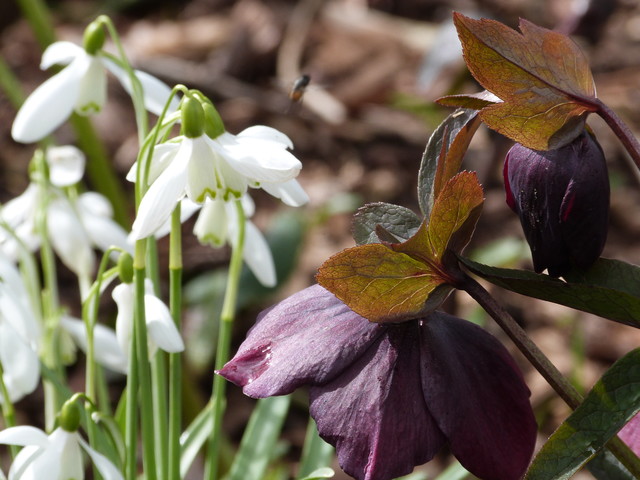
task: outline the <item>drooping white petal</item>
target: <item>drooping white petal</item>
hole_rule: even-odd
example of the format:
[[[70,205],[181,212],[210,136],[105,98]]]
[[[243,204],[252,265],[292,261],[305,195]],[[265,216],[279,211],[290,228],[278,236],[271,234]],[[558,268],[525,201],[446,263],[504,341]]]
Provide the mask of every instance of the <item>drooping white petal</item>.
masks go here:
[[[196,212],[201,209],[202,205],[191,201],[188,197],[184,197],[180,202],[180,222],[183,223],[187,220]],[[155,234],[156,238],[161,238],[166,235],[170,233],[171,229],[171,218],[169,218],[161,227],[156,230]]]
[[[66,120],[73,110],[80,91],[80,84],[90,64],[90,59],[86,54],[77,57],[65,68],[38,87],[25,101],[18,112],[12,126],[12,136],[15,141],[25,143],[31,143],[40,140],[52,132]]]
[[[84,116],[88,116],[100,112],[106,102],[107,94],[107,83],[106,72],[103,65],[97,57],[89,56],[90,60],[89,66],[80,84],[80,90],[74,106],[75,112]]]
[[[250,195],[246,194],[241,197],[241,203],[243,210],[245,218],[250,218],[254,215],[255,211],[255,203]],[[227,202],[226,206],[228,210],[233,209],[235,215],[236,208],[231,202]]]
[[[184,349],[184,344],[175,324],[167,307],[160,299],[149,293],[145,295],[145,313],[147,326],[149,337],[157,346],[165,351],[173,353],[183,351]]]
[[[101,324],[94,325],[94,349],[96,361],[102,365],[111,369],[117,372],[127,373],[127,357],[122,351],[116,335],[115,331]],[[63,316],[60,320],[61,325],[71,336],[76,344],[86,353],[87,351],[87,333],[84,321],[67,316]]]
[[[180,147],[180,143],[172,141],[156,145],[153,151],[148,177],[148,184],[152,184],[158,177],[170,164],[174,159]],[[135,162],[127,174],[126,179],[131,182],[136,182],[137,166],[137,162]]]
[[[49,446],[49,438],[43,431],[35,427],[25,425],[12,427],[0,431],[0,444],[4,444],[22,446],[28,446],[33,445],[41,448],[45,448]]]
[[[261,188],[271,195],[282,200],[287,205],[297,207],[304,205],[309,201],[309,197],[302,187],[296,179],[293,179],[288,181],[280,183],[272,183],[264,182],[260,184]]]
[[[81,47],[71,42],[65,41],[59,41],[53,43],[46,48],[42,56],[40,67],[43,70],[47,69],[54,65],[66,65],[70,63],[77,57],[87,55],[86,51]]]
[[[58,426],[49,436],[50,447],[45,452],[33,465],[38,467],[34,471],[38,478],[48,478],[50,467],[45,460],[45,455],[55,461],[60,462],[60,480],[66,479],[81,480],[84,478],[84,471],[82,455],[79,443],[80,435],[76,432],[69,432]]]
[[[211,148],[205,136],[201,136],[193,139],[185,139],[183,143],[190,142],[192,145],[189,162],[186,191],[188,198],[197,203],[203,203],[207,196],[214,197],[221,186],[220,183],[225,181],[226,179],[217,178],[215,166],[216,162],[221,160],[215,158],[216,154]]]
[[[11,326],[5,319],[0,320],[0,362],[3,368],[3,380],[9,394],[11,402],[14,402],[33,392],[37,387],[40,376],[40,365],[37,353]]]
[[[10,227],[14,229],[20,224],[30,217],[36,206],[38,199],[38,187],[35,183],[30,183],[22,194],[14,198],[5,204],[0,212],[3,221],[7,223]]]
[[[174,159],[171,163],[149,188],[141,200],[136,218],[133,224],[130,239],[135,240],[145,238],[152,234],[166,222],[177,204],[185,194],[185,187],[187,179],[187,169],[191,147],[187,144],[184,153],[182,146]]]
[[[26,343],[31,345],[35,348],[38,344],[41,333],[41,328],[40,323],[37,319],[31,304],[30,298],[22,278],[15,264],[5,256],[0,254],[0,316],[4,318],[17,332],[24,339]]]
[[[111,218],[112,211],[111,206],[106,198],[101,195],[94,192],[88,192],[81,195],[78,199],[78,207],[80,218],[89,238],[91,242],[101,250],[104,251],[113,246],[119,247],[133,254],[133,249],[127,238],[127,234],[123,228]]]
[[[152,113],[159,116],[163,109],[171,94],[171,89],[163,82],[157,78],[145,72],[134,70],[134,73],[142,85],[145,108]],[[131,82],[126,71],[107,58],[101,57],[101,60],[107,69],[117,78],[129,95],[132,93]],[[174,96],[169,107],[168,114],[176,111],[180,101]]]
[[[9,480],[37,480],[33,472],[33,464],[45,451],[45,449],[37,446],[27,446],[22,448],[12,463],[9,473]],[[57,475],[59,467],[50,473]]]
[[[46,157],[49,168],[49,177],[52,184],[58,187],[64,187],[73,185],[82,179],[85,169],[86,159],[84,153],[74,146],[68,145],[67,146],[49,147],[46,152]]]
[[[66,199],[60,197],[50,202],[47,212],[47,228],[53,248],[64,264],[80,278],[88,278],[94,267],[95,260],[89,237],[82,225],[78,216]]]
[[[131,340],[132,336],[134,307],[134,298],[133,285],[129,284],[118,284],[113,290],[112,297],[116,303],[118,312],[116,319],[116,336],[122,353],[128,358]]]
[[[293,143],[287,135],[271,127],[260,125],[256,126],[252,126],[240,132],[236,137],[244,139],[254,139],[273,142],[279,145],[283,148],[294,149]]]
[[[264,287],[274,287],[277,282],[275,267],[271,251],[266,240],[260,231],[252,222],[247,220],[245,226],[245,241],[243,253],[243,257],[248,267]],[[231,225],[229,233],[229,240],[232,245],[236,244],[236,235],[237,225]]]
[[[224,245],[227,239],[228,223],[227,211],[225,207],[225,202],[221,200],[208,200],[203,207],[194,226],[194,233],[201,244],[208,244],[214,247],[220,247]]]
[[[123,480],[123,475],[108,458],[95,450],[86,443],[80,436],[78,439],[80,444],[90,457],[99,472],[104,480]]]
[[[301,162],[289,152],[272,142],[247,138],[234,138],[229,134],[223,134],[212,141],[222,147],[221,154],[225,157],[232,168],[249,179],[261,182],[281,182],[289,180],[297,176],[302,167]]]

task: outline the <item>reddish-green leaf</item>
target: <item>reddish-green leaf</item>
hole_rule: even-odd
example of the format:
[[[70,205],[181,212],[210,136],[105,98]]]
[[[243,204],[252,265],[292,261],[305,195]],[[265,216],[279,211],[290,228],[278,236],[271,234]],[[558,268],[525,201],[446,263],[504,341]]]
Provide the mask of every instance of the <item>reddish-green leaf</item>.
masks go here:
[[[438,305],[442,299],[444,281],[432,267],[405,254],[397,252],[382,244],[368,244],[347,249],[328,259],[320,268],[317,277],[318,283],[333,293],[358,314],[374,322],[390,322],[416,318],[435,308],[432,304],[439,298]]]
[[[482,86],[504,101],[481,109],[481,118],[489,127],[530,148],[541,150],[546,150],[558,148],[570,142],[582,131],[586,114],[597,110],[593,80],[586,57],[572,40],[564,35],[535,25],[522,19],[519,26],[522,33],[517,32],[498,22],[491,20],[474,20],[455,12],[454,20],[463,48],[464,57],[470,71]]]
[[[446,252],[460,253],[469,241],[481,212],[484,199],[483,192],[475,173],[465,171],[458,174],[452,178],[445,184],[434,203],[431,213],[428,226],[423,225],[416,235],[404,243],[392,246],[395,250],[405,253],[435,265],[441,265]]]
[[[463,157],[474,134],[480,123],[478,112],[470,109],[459,109],[444,120],[433,133],[428,142],[421,163],[418,179],[418,198],[421,210],[425,216],[429,217],[433,203],[448,180],[454,176],[460,169]]]
[[[480,110],[490,105],[503,102],[500,98],[485,89],[484,91],[472,94],[449,95],[436,99],[436,103],[437,103],[443,106],[463,108],[467,109]]]

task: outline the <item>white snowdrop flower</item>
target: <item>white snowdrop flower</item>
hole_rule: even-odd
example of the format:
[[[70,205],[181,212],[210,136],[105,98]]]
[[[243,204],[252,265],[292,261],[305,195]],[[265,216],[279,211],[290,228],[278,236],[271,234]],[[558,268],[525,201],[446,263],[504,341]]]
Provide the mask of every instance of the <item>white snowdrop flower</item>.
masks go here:
[[[99,49],[92,55],[83,48],[68,41],[60,41],[50,45],[43,54],[40,68],[45,69],[57,64],[67,66],[33,91],[20,108],[12,126],[12,136],[14,140],[24,143],[32,143],[40,140],[51,133],[67,119],[73,111],[82,115],[89,115],[100,111],[105,103],[107,91],[106,72],[107,70],[116,76],[127,92],[131,93],[131,83],[127,73],[124,69],[108,58]],[[160,80],[148,74],[136,70],[135,74],[142,86],[145,106],[149,111],[157,115],[161,112],[170,95],[171,89]],[[174,111],[177,107],[177,102],[172,106]]]
[[[49,147],[46,151],[46,159],[49,166],[49,178],[52,185],[59,187],[64,187],[73,185],[81,180],[85,170],[86,158],[83,152],[76,147],[71,145],[57,146]]]
[[[123,480],[123,476],[109,459],[89,446],[78,432],[69,432],[60,427],[56,429],[49,435],[41,430],[31,426],[17,426],[0,431],[0,443],[24,447],[15,458],[9,472],[9,479],[14,480],[31,480],[36,479],[59,480],[81,480],[85,479],[82,449],[88,454],[96,468],[105,480]]]
[[[207,201],[204,205],[194,226],[194,233],[201,243],[210,245],[214,247],[220,247],[228,242],[231,246],[236,247],[239,222],[236,206],[231,202],[216,199]],[[246,194],[241,199],[242,205],[245,215],[245,236],[243,254],[243,258],[249,268],[263,286],[271,287],[275,286],[277,281],[274,262],[268,243],[258,228],[249,219],[253,214],[255,207],[253,200]]]
[[[171,353],[184,351],[184,344],[167,306],[154,294],[151,282],[147,279],[145,283],[145,293],[144,297],[145,313],[149,345],[149,355],[152,356],[158,348]],[[116,286],[112,292],[112,296],[117,305],[118,311],[116,321],[116,336],[122,352],[128,358],[134,325],[134,285],[123,283]]]

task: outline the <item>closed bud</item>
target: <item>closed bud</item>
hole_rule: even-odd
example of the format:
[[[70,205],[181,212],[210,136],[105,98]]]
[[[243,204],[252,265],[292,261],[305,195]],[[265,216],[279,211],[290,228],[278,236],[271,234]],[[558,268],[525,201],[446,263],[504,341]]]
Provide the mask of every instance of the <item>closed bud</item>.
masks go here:
[[[98,21],[91,22],[85,30],[83,38],[83,45],[86,52],[91,55],[95,55],[103,46],[105,41],[106,35],[102,23]]]
[[[610,188],[606,164],[603,151],[593,136],[585,131],[570,144],[559,149],[547,151],[535,151],[517,144],[511,148],[506,157],[504,168],[504,175],[507,204],[518,214],[527,240],[531,248],[535,272],[539,273],[546,269],[550,275],[556,277],[564,275],[573,267],[586,268],[592,265],[602,252],[607,236]]]
[[[205,125],[204,124],[204,111],[199,100],[190,96],[186,96],[182,102],[181,109],[182,131],[185,136],[189,138],[195,138],[199,137],[203,134]]]

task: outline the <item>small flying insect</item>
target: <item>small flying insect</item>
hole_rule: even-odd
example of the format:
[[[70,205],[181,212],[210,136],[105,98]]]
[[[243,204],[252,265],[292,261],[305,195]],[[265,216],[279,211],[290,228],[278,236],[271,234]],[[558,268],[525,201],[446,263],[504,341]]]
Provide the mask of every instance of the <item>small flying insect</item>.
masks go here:
[[[311,81],[310,75],[306,74],[303,74],[295,80],[290,91],[289,96],[291,101],[291,105],[301,102],[306,89]]]

